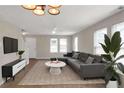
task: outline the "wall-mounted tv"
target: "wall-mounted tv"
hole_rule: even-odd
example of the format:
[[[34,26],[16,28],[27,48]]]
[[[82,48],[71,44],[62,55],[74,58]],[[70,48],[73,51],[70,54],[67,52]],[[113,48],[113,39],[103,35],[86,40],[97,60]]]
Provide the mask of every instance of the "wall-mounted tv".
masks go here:
[[[16,52],[18,51],[18,39],[16,39],[8,37],[3,37],[3,44],[4,48],[3,46],[4,50],[4,54]]]

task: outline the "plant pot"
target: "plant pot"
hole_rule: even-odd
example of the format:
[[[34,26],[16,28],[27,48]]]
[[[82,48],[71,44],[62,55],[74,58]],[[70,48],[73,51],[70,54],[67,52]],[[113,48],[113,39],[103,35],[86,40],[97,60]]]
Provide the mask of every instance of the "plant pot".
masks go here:
[[[22,58],[21,54],[19,57],[20,61]]]
[[[118,69],[117,73],[118,72],[120,79],[121,85],[118,87],[124,88],[124,74],[120,71]]]
[[[106,88],[118,88],[118,82],[116,81],[111,81],[111,80],[107,83]]]

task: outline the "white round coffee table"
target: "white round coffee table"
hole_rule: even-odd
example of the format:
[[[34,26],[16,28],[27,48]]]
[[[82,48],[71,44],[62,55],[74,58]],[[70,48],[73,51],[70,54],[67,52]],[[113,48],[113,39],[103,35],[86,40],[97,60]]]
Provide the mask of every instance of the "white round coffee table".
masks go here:
[[[50,67],[50,73],[53,74],[57,75],[61,73],[61,68],[66,66],[66,63],[61,61],[55,62],[57,61],[49,61],[44,64],[49,67]]]

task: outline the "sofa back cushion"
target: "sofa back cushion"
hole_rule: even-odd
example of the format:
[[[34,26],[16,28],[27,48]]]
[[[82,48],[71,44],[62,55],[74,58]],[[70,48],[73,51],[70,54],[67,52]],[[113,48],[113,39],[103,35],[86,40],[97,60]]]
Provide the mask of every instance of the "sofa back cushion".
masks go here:
[[[102,61],[102,57],[97,55],[94,55],[90,54],[90,56],[94,58],[93,64],[94,63],[101,63]]]
[[[67,54],[62,55],[65,57],[72,57],[72,55],[73,57],[72,52],[67,52]]]
[[[81,52],[79,55],[79,60],[85,62],[87,59],[89,55],[89,54]]]

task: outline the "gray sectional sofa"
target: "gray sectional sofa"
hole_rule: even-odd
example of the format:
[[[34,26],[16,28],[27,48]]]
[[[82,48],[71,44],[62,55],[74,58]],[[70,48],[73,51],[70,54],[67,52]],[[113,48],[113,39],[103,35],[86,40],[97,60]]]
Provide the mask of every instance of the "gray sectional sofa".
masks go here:
[[[104,78],[105,74],[104,73],[105,64],[107,64],[103,61],[101,56],[95,55],[90,54],[81,52],[71,52],[73,53],[68,53],[64,55],[64,58],[60,58],[59,60],[61,60],[66,61],[66,62],[76,73],[80,75],[81,79],[94,78]]]

